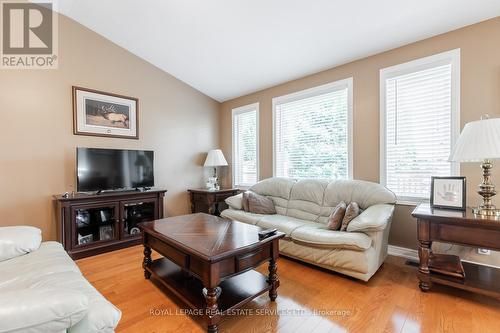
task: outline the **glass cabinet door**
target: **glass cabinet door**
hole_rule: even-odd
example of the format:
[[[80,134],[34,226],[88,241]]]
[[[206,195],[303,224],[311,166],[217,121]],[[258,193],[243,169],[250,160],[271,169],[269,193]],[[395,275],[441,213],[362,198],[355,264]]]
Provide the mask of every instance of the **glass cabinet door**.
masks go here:
[[[142,234],[141,233],[138,224],[144,222],[151,221],[157,219],[157,213],[156,209],[157,205],[156,200],[146,200],[142,201],[131,201],[122,203],[122,212],[123,216],[122,220],[123,228],[123,237],[136,237]]]
[[[76,224],[74,238],[73,242],[75,246],[88,246],[100,242],[116,240],[117,238],[118,205],[110,205],[106,206],[102,205],[84,205],[72,208],[73,220]]]

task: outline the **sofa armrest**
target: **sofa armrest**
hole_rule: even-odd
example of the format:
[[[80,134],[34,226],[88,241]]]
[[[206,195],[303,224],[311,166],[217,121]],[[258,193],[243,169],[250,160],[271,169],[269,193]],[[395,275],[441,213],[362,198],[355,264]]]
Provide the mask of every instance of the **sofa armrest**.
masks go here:
[[[351,232],[355,231],[368,232],[376,231],[380,231],[384,230],[390,221],[391,221],[394,209],[394,205],[390,204],[377,204],[369,207],[365,210],[348,224],[347,231]]]
[[[27,288],[7,291],[0,291],[0,332],[19,333],[50,333],[63,332],[83,318],[87,312],[89,303],[88,298],[80,292],[66,289],[37,289]]]
[[[241,193],[234,196],[229,197],[225,199],[225,203],[231,208],[237,210],[242,210],[243,208],[242,199],[243,201],[243,193]]]
[[[27,226],[11,226],[7,227],[0,227],[0,261],[2,261],[32,252],[39,248],[42,240],[41,230],[35,227]]]

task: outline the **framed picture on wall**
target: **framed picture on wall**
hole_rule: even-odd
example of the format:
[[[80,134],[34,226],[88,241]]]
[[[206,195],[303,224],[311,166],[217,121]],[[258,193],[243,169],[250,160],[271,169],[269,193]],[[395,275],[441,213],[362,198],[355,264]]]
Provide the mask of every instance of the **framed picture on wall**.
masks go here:
[[[431,177],[431,190],[430,203],[432,208],[451,209],[466,211],[466,177]]]
[[[84,88],[72,86],[73,106],[74,134],[79,135],[99,136],[106,137],[135,139],[139,139],[138,124],[138,116],[139,102],[137,98],[131,97]]]

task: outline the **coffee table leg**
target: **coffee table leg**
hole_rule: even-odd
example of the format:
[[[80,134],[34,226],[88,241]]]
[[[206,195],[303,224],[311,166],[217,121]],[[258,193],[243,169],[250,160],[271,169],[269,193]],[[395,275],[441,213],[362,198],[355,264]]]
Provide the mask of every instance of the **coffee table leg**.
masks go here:
[[[151,254],[152,252],[150,247],[145,245],[144,246],[144,252],[143,250],[144,257],[142,265],[144,272],[145,279],[150,279],[151,275],[151,273],[145,269],[152,264]]]
[[[218,333],[218,322],[220,317],[218,311],[218,305],[217,300],[221,293],[221,287],[217,287],[213,288],[206,288],[202,291],[206,301],[206,314],[208,318],[208,326],[207,333]]]
[[[279,285],[279,278],[277,272],[277,265],[276,260],[272,259],[271,259],[269,263],[269,268],[268,283],[272,284],[271,285],[271,288],[269,292],[269,296],[271,300],[271,301],[275,301],[277,297],[277,289]]]

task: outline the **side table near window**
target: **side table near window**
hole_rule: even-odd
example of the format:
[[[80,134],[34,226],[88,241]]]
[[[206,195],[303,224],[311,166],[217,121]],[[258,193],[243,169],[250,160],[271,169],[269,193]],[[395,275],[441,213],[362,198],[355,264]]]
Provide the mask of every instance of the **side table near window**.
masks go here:
[[[187,189],[190,196],[191,208],[191,213],[197,213],[201,212],[210,214],[218,216],[220,215],[220,204],[225,205],[224,200],[227,198],[238,194],[240,190],[238,189],[222,189],[218,190],[198,189]]]
[[[434,283],[446,285],[493,297],[500,299],[500,269],[461,261],[458,256],[432,253],[432,242],[436,241],[494,250],[500,250],[500,220],[490,217],[479,217],[474,215],[469,208],[466,212],[431,208],[429,204],[425,203],[417,206],[411,215],[417,219],[417,232],[419,244],[419,257],[420,261],[418,270],[419,286],[422,291],[429,291]]]

